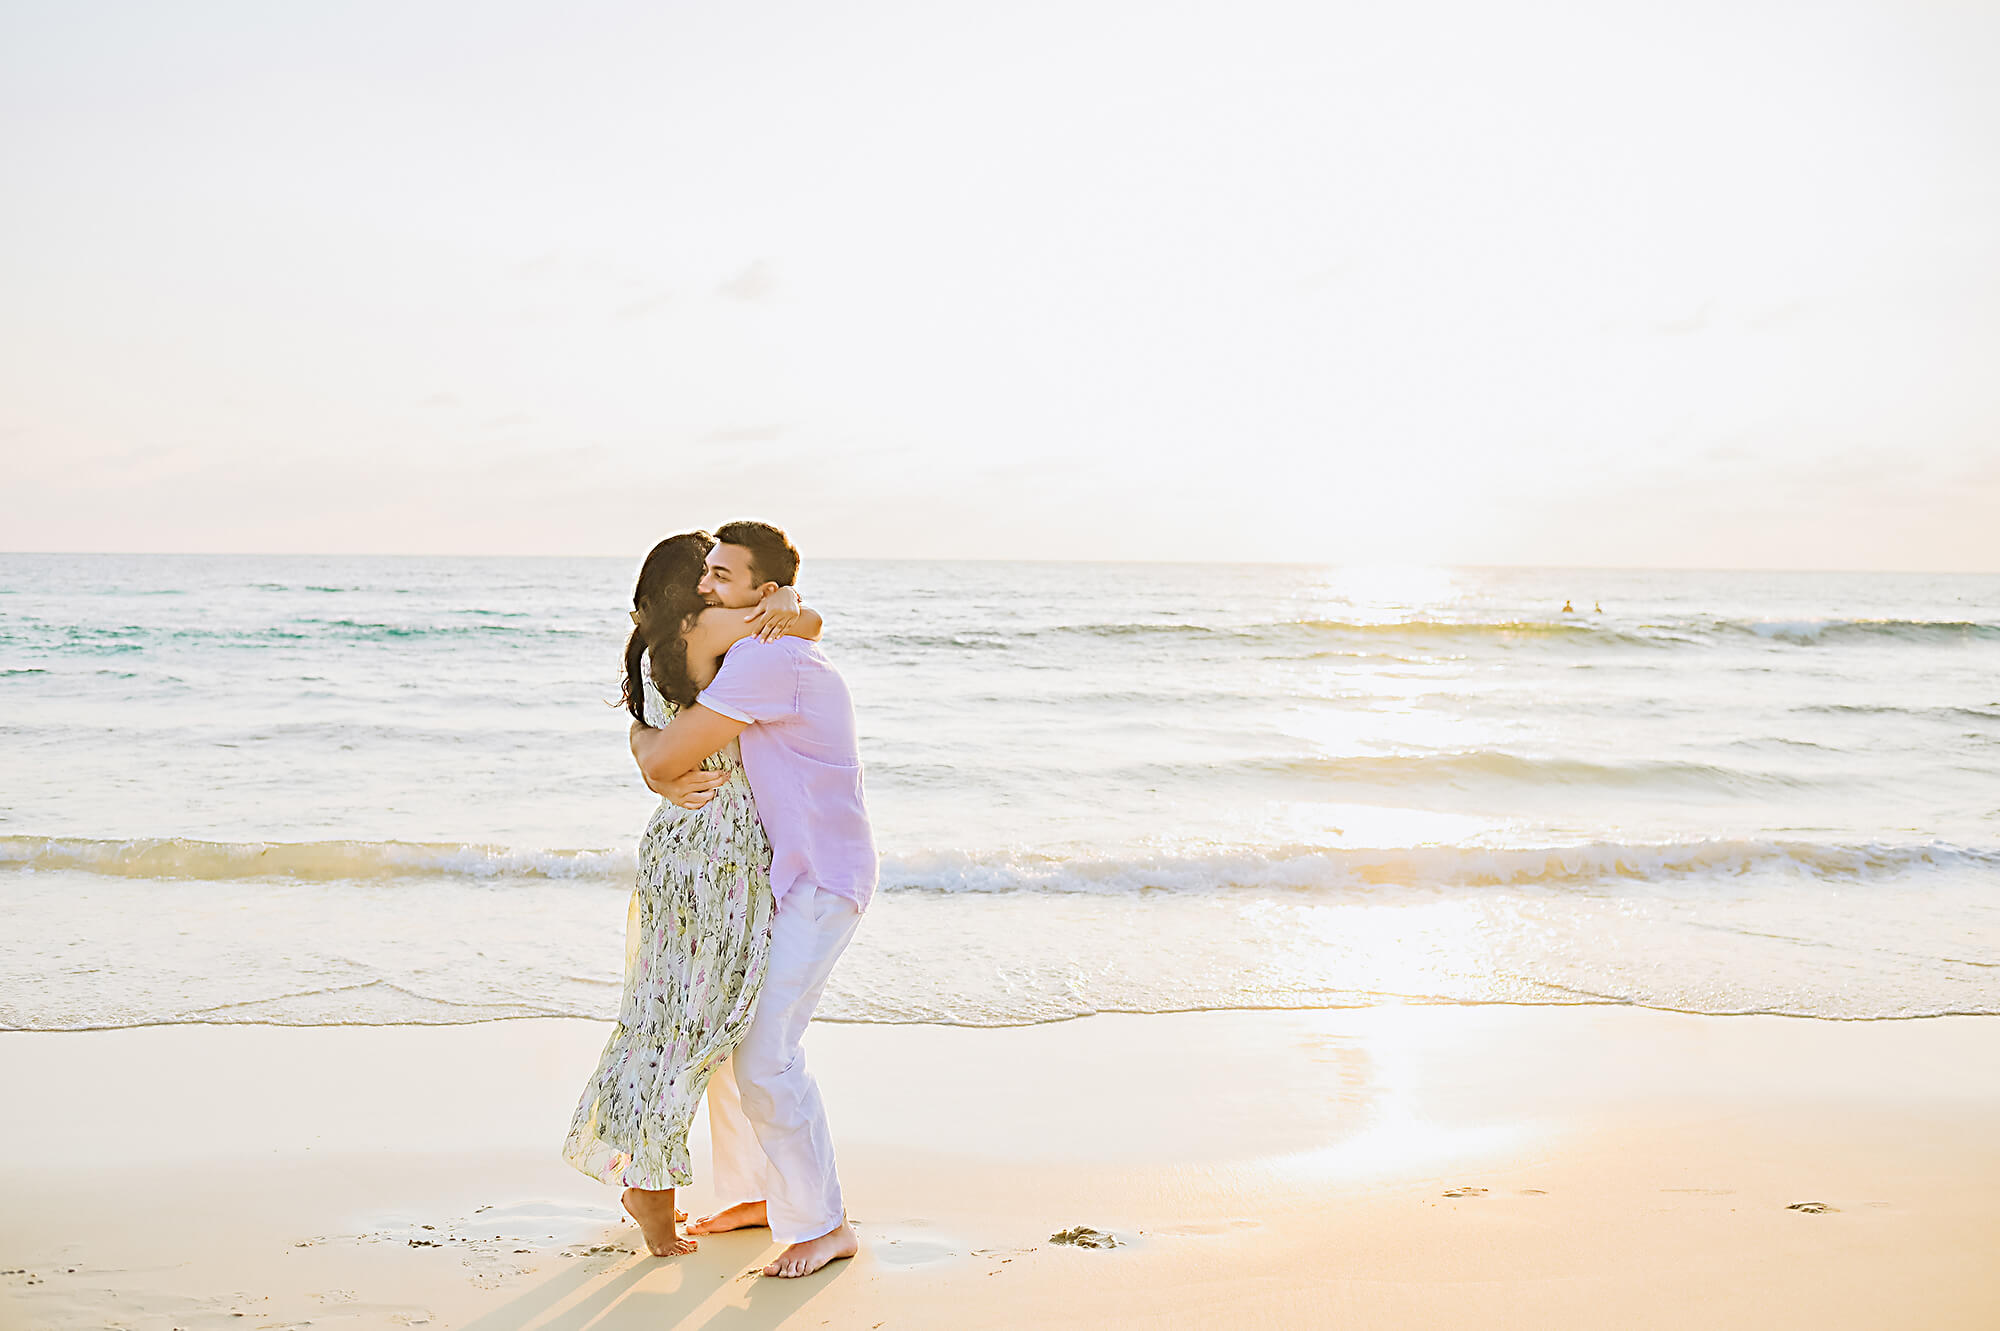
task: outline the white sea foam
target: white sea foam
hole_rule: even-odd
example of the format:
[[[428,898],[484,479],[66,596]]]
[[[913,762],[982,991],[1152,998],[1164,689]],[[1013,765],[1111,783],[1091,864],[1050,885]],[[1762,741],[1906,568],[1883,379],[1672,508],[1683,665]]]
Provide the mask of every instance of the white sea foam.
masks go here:
[[[1122,895],[1155,891],[1202,892],[1269,889],[1300,891],[1380,887],[1583,886],[1617,880],[1663,882],[1694,878],[1729,878],[1760,869],[1855,881],[1896,877],[1917,870],[2000,870],[2000,847],[1964,847],[1942,842],[1843,844],[1740,839],[1661,844],[1592,843],[1539,847],[1430,846],[1405,848],[1355,848],[1284,844],[1119,856],[939,850],[887,855],[880,866],[883,890],[955,893],[1092,893]],[[81,870],[95,875],[160,880],[274,880],[364,884],[387,880],[460,879],[475,883],[522,879],[630,882],[637,865],[630,851],[539,849],[387,842],[219,843],[177,838],[126,841],[0,837],[0,867],[23,871]]]
[[[293,879],[327,881],[363,881],[441,876],[483,880],[529,877],[555,879],[630,877],[637,865],[630,851],[516,849],[471,844],[337,841],[296,843],[218,842],[184,838],[101,839],[0,837],[0,865],[25,870],[77,869],[112,876],[171,879]]]
[[[1388,886],[1437,889],[1494,886],[1589,886],[1626,880],[1662,883],[1693,879],[1729,879],[1757,870],[1853,881],[1896,878],[1918,870],[2000,871],[2000,848],[1961,847],[1940,842],[1850,845],[1750,840],[1718,840],[1675,844],[1590,843],[1570,846],[1498,848],[1440,846],[1384,849],[1277,846],[1172,856],[1060,859],[1043,855],[937,852],[893,858],[883,864],[884,887],[943,892],[1085,892],[1127,894],[1154,891],[1202,892],[1231,889],[1334,890]]]

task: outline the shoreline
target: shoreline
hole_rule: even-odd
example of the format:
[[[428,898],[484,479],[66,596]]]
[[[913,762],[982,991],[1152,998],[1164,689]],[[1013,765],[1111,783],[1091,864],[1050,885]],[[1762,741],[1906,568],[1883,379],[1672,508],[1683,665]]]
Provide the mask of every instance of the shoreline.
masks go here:
[[[1424,1325],[1471,1317],[1495,1326],[1971,1325],[2000,1318],[2000,1219],[1987,1199],[2000,1183],[2000,1019],[1984,1016],[1853,1019],[1695,1016],[1624,1005],[1418,1005],[1111,1015],[1011,1027],[815,1022],[807,1047],[827,1097],[862,1256],[801,1282],[738,1278],[775,1251],[760,1232],[711,1237],[688,1259],[643,1257],[615,1196],[557,1158],[563,1127],[609,1025],[572,1018],[512,1018],[451,1025],[292,1027],[238,1023],[0,1034],[15,1093],[1,1107],[0,1327],[221,1326],[650,1327]],[[1052,1246],[1050,1235],[1083,1224],[1120,1237],[1110,1252]],[[704,1207],[705,1128],[697,1130],[688,1210]]]
[[[1852,1016],[1767,1010],[1709,1011],[1611,999],[1583,999],[1567,1002],[1490,999],[1425,999],[1396,995],[1377,1002],[1310,1006],[1221,1006],[1137,1010],[1111,1008],[1010,1022],[953,1022],[924,1018],[813,1017],[814,1027],[885,1028],[920,1028],[953,1031],[1016,1031],[1058,1026],[1100,1018],[1154,1018],[1230,1014],[1321,1014],[1396,1009],[1619,1010],[1725,1021],[1768,1019],[1814,1024],[1857,1025],[1964,1020],[2000,1017],[2000,1010],[1953,1011]],[[169,1020],[72,1027],[0,1027],[0,1039],[21,1036],[62,1036],[179,1029],[214,1030],[400,1030],[455,1029],[532,1022],[577,1022],[601,1024],[611,1019],[573,1014],[524,1013],[477,1017],[454,1021],[417,1021],[285,1022],[257,1019],[222,1021]]]

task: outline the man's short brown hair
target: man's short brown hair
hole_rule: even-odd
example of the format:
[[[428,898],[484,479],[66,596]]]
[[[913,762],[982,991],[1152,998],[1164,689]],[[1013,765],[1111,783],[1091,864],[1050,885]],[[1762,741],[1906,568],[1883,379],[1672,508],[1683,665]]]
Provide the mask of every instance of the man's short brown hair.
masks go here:
[[[721,526],[713,533],[717,543],[735,545],[750,551],[753,573],[759,586],[766,581],[790,587],[795,582],[800,561],[800,554],[781,530],[767,523],[751,521],[734,521]]]

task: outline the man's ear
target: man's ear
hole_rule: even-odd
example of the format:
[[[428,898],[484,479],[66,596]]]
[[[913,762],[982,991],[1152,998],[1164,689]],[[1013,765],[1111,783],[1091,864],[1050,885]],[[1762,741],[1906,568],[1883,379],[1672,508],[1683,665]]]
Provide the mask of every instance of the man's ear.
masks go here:
[[[759,602],[776,592],[780,586],[775,581],[766,581],[756,589]]]

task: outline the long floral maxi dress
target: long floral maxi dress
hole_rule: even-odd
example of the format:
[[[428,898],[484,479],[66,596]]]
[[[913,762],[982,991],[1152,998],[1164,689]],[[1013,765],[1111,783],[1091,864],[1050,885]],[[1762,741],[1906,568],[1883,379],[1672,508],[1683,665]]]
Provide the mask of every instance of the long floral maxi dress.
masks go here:
[[[774,908],[769,875],[772,853],[733,742],[701,766],[729,772],[729,778],[702,809],[687,810],[663,800],[642,836],[636,887],[628,911],[625,980],[620,1018],[584,1091],[563,1149],[564,1159],[603,1183],[662,1190],[692,1183],[686,1137],[712,1071],[724,1061],[747,1029],[765,975]],[[675,712],[648,678],[645,683],[647,723],[664,726]]]

